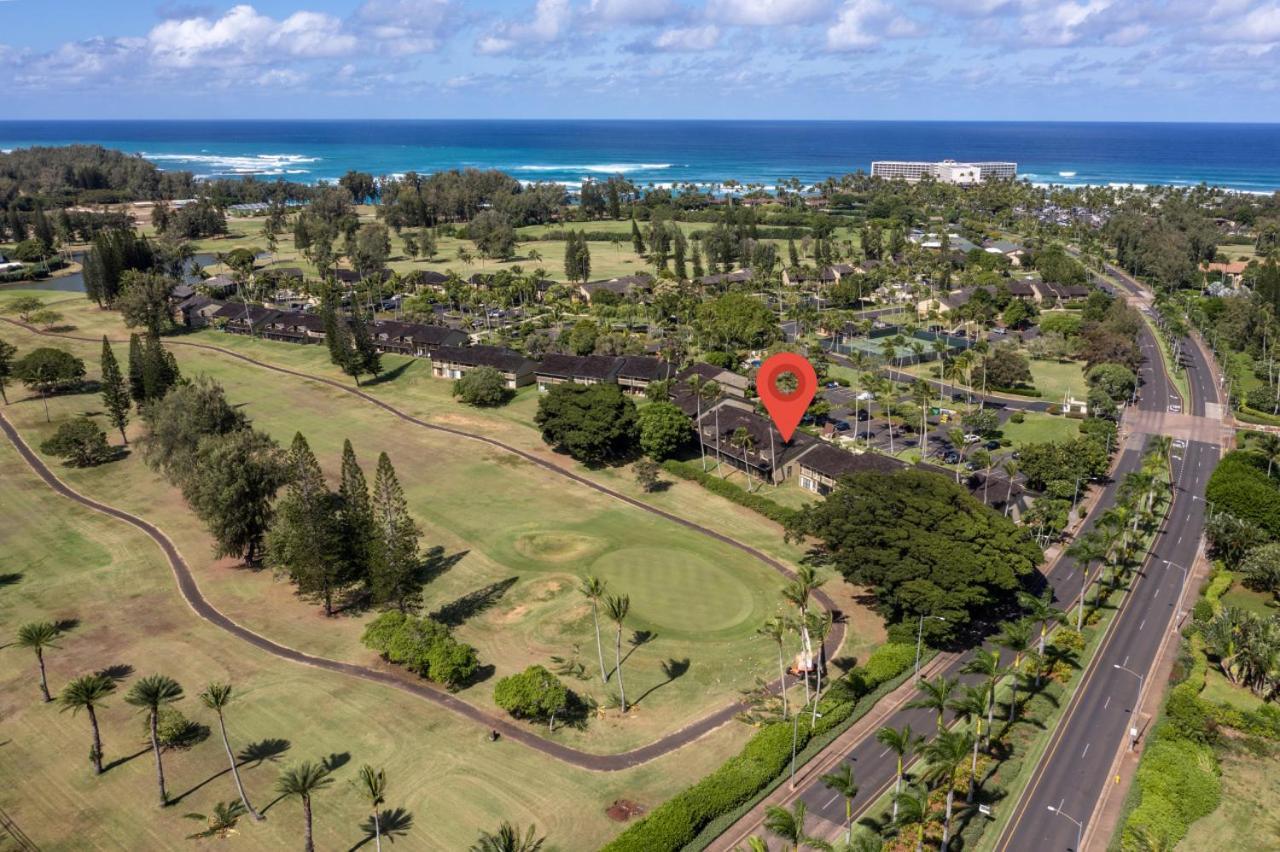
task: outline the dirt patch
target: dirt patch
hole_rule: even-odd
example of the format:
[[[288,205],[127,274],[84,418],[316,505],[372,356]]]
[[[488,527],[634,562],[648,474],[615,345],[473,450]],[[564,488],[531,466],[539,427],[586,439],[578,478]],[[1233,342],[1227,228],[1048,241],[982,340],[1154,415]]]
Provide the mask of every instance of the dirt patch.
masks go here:
[[[625,822],[644,814],[646,810],[643,806],[638,803],[624,799],[619,799],[612,803],[606,810],[606,815],[612,820],[619,822]]]
[[[498,617],[498,620],[504,623],[509,623],[517,621],[524,617],[529,612],[529,607],[523,603]]]

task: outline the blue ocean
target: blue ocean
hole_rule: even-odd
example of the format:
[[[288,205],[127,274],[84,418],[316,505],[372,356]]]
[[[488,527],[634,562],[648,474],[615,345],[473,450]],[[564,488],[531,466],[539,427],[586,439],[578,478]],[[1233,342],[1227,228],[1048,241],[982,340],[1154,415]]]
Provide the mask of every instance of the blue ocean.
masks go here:
[[[569,120],[469,121],[212,120],[208,121],[0,121],[0,149],[52,144],[95,143],[142,155],[164,169],[188,170],[205,177],[252,175],[311,183],[335,179],[351,168],[384,176],[470,167],[502,169],[526,181],[550,180],[576,187],[584,180],[621,173],[639,185],[712,184],[730,180],[767,187],[794,177],[807,184],[869,167],[875,159],[1013,160],[1021,176],[1039,184],[1096,185],[1194,185],[1202,182],[1249,192],[1280,191],[1280,124],[1202,124],[992,122],[643,121]]]

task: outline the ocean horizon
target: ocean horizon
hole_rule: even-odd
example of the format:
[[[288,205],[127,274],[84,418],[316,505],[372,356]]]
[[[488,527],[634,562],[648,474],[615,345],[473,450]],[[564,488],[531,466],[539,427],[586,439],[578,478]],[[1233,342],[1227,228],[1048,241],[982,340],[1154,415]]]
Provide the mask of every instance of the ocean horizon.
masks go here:
[[[525,181],[555,181],[576,190],[586,180],[621,174],[641,186],[712,185],[734,180],[771,189],[793,177],[808,185],[871,167],[872,160],[1006,160],[1018,163],[1018,176],[1042,185],[1191,186],[1203,183],[1251,193],[1280,192],[1280,124],[932,121],[556,120],[505,119],[483,120],[260,120],[47,120],[0,121],[0,151],[39,145],[98,144],[142,156],[165,170],[187,170],[202,178],[252,176],[309,183],[335,180],[351,168],[379,175],[425,174],[455,168],[496,168]]]

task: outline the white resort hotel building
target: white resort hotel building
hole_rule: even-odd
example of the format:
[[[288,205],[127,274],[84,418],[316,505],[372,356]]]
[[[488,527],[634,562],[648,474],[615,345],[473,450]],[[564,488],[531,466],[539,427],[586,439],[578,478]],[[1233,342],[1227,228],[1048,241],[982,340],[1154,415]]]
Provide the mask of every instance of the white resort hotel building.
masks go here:
[[[907,161],[873,161],[871,175],[887,179],[900,178],[913,183],[929,176],[941,182],[962,185],[975,184],[989,178],[1000,179],[1016,178],[1017,164],[1013,162],[958,162],[954,160],[946,160],[939,162]]]

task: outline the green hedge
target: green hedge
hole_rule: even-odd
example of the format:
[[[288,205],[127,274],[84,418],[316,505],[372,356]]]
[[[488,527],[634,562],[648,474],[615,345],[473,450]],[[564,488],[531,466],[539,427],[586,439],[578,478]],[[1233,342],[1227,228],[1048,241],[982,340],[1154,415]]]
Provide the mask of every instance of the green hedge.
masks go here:
[[[1033,398],[1039,398],[1043,395],[1041,391],[1033,387],[1024,387],[1008,388],[989,385],[986,390],[990,393],[998,393],[1002,394]]]
[[[793,721],[766,723],[748,742],[741,752],[696,784],[676,795],[634,824],[603,848],[602,852],[675,852],[694,840],[707,824],[743,804],[781,775],[791,759]],[[905,655],[900,645],[887,644],[872,653],[865,666],[857,667],[850,674],[846,689],[833,688],[819,706],[821,717],[815,725],[810,725],[810,715],[801,715],[796,746],[802,749],[812,739],[831,731],[848,719],[868,692],[904,673],[914,663],[914,649]],[[873,682],[872,675],[878,677],[892,670],[895,664],[900,666],[883,682]]]
[[[738,486],[702,470],[699,463],[673,460],[667,460],[661,466],[670,473],[684,479],[698,483],[708,490],[731,501],[757,512],[774,521],[785,526],[798,514],[797,510],[786,507],[758,494],[752,494]]]

